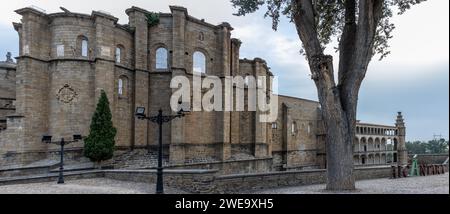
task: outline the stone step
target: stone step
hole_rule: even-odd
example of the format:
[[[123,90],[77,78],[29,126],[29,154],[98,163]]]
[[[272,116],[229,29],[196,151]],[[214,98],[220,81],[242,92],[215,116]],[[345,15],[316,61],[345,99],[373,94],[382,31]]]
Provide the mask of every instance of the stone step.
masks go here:
[[[53,168],[59,166],[59,161],[49,160],[41,160],[28,165],[18,166],[11,166],[5,167],[0,169],[0,177],[6,178],[8,177],[21,176],[25,176],[37,174],[47,173]]]
[[[6,185],[25,184],[34,183],[51,182],[55,181],[54,182],[58,181],[59,173],[43,173],[45,174],[40,174],[24,176],[17,176],[4,178],[0,178],[0,186]],[[65,180],[76,179],[84,179],[101,177],[102,173],[102,171],[98,170],[86,170],[84,171],[70,172],[64,173],[64,178]]]
[[[65,165],[64,168],[64,172],[84,171],[89,170],[94,170],[95,168],[94,163],[90,162],[88,163],[72,165]],[[54,168],[49,172],[54,173],[59,172],[59,166]]]

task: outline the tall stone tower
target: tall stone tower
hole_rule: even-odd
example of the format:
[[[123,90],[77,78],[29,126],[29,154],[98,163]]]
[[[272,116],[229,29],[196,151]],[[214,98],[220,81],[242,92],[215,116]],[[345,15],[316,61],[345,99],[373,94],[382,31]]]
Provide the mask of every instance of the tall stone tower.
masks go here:
[[[396,126],[398,130],[397,137],[398,135],[398,148],[397,146],[398,152],[398,164],[401,165],[407,165],[408,163],[408,153],[406,147],[406,130],[405,123],[403,117],[402,112],[398,112],[397,118],[396,121]]]

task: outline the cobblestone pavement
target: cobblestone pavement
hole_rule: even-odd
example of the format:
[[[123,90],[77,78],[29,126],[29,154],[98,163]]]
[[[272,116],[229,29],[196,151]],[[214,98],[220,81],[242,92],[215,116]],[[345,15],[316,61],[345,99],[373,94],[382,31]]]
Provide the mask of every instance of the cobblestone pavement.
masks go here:
[[[29,184],[14,185],[4,186],[0,186],[0,194],[155,194],[155,184],[151,184],[120,181],[100,178],[98,179],[70,180],[66,181],[66,183],[61,185],[56,184],[56,182]],[[170,188],[165,187],[165,193],[170,194],[183,194],[186,192]]]
[[[353,192],[330,192],[324,191],[326,185],[319,185],[305,186],[282,188],[251,192],[257,194],[337,194],[408,194],[449,194],[449,175],[448,173],[444,175],[440,175],[424,177],[416,177],[397,179],[396,180],[388,179],[366,180],[356,182],[357,190]]]

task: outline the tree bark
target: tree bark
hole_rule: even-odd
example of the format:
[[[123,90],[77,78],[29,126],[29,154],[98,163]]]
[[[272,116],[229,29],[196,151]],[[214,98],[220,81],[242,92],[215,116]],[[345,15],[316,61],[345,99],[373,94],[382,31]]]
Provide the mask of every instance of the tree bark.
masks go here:
[[[340,45],[339,80],[337,85],[334,76],[333,60],[331,56],[324,55],[317,33],[314,8],[311,0],[293,0],[293,18],[299,36],[305,48],[311,72],[311,76],[316,85],[321,106],[322,115],[326,131],[327,173],[327,190],[355,190],[355,181],[353,173],[354,166],[353,159],[353,141],[355,135],[357,104],[360,87],[366,73],[368,65],[373,55],[373,46],[376,30],[382,11],[383,0],[359,0],[359,13],[358,20],[356,20],[356,0],[345,0],[345,24]]]

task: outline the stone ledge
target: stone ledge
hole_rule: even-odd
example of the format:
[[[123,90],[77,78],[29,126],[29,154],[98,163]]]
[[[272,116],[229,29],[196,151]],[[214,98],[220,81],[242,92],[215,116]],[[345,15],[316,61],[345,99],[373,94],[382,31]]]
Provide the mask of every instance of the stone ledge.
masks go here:
[[[259,173],[243,174],[227,175],[223,175],[216,178],[219,180],[232,179],[236,178],[253,177],[273,176],[280,175],[287,175],[304,174],[321,172],[325,172],[327,171],[323,169],[320,169],[316,170],[311,170],[293,171],[274,172],[263,173]]]
[[[60,174],[56,173],[48,173],[50,174],[45,174],[29,176],[25,176],[6,178],[0,178],[0,186],[9,185],[21,184],[36,183],[49,182],[54,181],[56,182]],[[65,180],[71,180],[87,178],[91,178],[104,177],[103,172],[99,170],[93,170],[93,171],[66,173],[64,175]]]
[[[207,174],[216,173],[220,171],[218,170],[211,170],[195,169],[177,170],[173,170],[165,169],[164,172],[164,174]],[[157,173],[157,170],[145,170],[142,169],[138,170],[103,170],[104,173]]]

